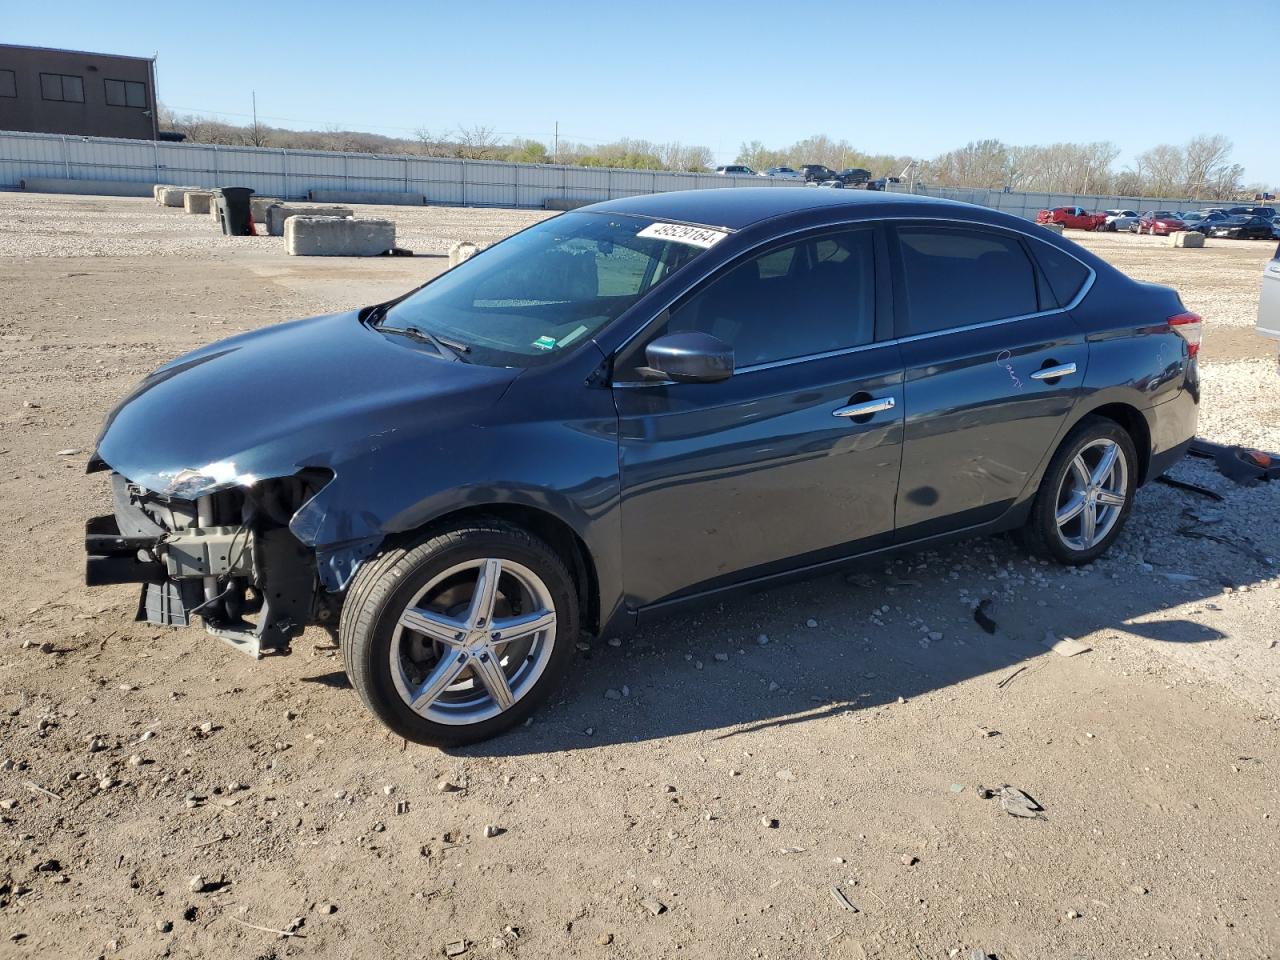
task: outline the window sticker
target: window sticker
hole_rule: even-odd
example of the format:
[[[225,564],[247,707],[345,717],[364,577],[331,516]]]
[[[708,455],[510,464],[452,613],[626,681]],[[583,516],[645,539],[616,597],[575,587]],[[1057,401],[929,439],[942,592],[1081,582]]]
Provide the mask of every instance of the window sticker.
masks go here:
[[[638,237],[671,241],[707,249],[724,239],[729,234],[720,230],[674,223],[656,222],[636,233]]]
[[[554,349],[557,344],[557,340],[552,337],[544,335],[536,339],[532,344],[533,347],[540,350],[549,351]]]

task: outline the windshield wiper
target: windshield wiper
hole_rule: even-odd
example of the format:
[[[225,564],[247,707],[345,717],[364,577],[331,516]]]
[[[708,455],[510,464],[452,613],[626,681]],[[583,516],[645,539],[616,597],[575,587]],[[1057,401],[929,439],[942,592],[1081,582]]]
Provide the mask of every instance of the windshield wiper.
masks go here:
[[[450,348],[459,354],[466,354],[471,352],[471,346],[467,344],[454,340],[442,337],[438,335],[433,335],[435,340]]]
[[[401,335],[433,346],[442,357],[459,362],[467,362],[462,355],[464,351],[460,350],[450,343],[415,325],[393,326],[380,323],[374,326],[379,331],[386,333]]]

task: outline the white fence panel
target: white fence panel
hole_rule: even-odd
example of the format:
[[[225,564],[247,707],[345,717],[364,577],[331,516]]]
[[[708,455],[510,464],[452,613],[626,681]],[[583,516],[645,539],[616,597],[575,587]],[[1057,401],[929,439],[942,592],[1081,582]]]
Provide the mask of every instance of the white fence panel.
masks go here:
[[[515,165],[516,187],[516,206],[527,207],[542,206],[547,199],[557,199],[564,196],[565,180],[565,168],[560,166],[526,165]]]
[[[706,174],[527,164],[396,155],[382,155],[199,144],[123,140],[0,132],[0,186],[15,185],[27,178],[42,177],[202,186],[243,185],[267,196],[303,197],[311,190],[421,194],[429,203],[542,207],[548,199],[589,201],[684,189],[739,186],[770,187],[795,186],[790,182],[750,177],[724,177]]]
[[[407,173],[407,192],[423,195],[429,202],[460,205],[464,202],[462,174],[462,169],[459,162],[442,158],[405,158]]]

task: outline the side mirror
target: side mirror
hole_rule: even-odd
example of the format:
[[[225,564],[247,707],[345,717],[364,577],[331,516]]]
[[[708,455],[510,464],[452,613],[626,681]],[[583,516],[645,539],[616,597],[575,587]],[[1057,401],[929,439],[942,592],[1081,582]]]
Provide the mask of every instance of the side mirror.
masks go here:
[[[647,368],[642,372],[649,378],[670,380],[679,383],[712,383],[728,379],[734,371],[734,352],[732,347],[712,335],[701,332],[688,331],[663,335],[649,344],[645,352]]]

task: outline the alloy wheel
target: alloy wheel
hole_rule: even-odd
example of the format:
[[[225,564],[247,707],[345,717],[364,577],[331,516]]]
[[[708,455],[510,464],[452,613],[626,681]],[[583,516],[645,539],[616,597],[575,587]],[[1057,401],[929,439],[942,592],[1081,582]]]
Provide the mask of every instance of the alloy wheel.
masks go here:
[[[399,617],[390,642],[391,674],[396,690],[410,709],[426,719],[445,725],[477,724],[505,712],[530,691],[546,669],[556,642],[556,612],[549,588],[532,570],[509,559],[482,558],[455,565],[431,579],[409,602]]]
[[[1090,550],[1105,539],[1117,523],[1126,502],[1128,487],[1128,470],[1127,459],[1119,444],[1107,438],[1099,438],[1084,446],[1072,460],[1062,480],[1057,498],[1056,523],[1058,536],[1069,549],[1076,551]]]

